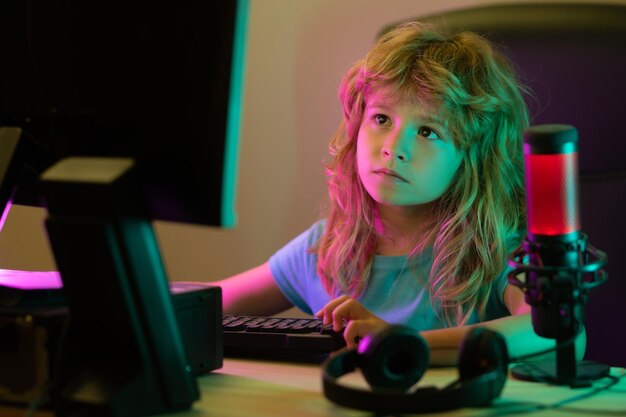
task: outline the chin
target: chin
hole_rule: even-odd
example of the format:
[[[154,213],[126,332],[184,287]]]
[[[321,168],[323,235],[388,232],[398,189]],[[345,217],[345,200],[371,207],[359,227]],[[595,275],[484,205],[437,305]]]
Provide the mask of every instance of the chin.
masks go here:
[[[421,200],[410,200],[399,198],[374,198],[374,201],[378,204],[382,206],[392,207],[399,208],[408,208],[406,209],[414,208],[418,208],[429,207],[436,203],[437,199]]]

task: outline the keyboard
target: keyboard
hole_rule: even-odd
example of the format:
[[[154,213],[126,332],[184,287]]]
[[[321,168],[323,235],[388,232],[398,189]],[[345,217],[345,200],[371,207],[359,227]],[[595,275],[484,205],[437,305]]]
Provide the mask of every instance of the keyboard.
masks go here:
[[[323,325],[322,319],[262,317],[225,315],[222,322],[223,326],[224,357],[245,357],[259,359],[295,361],[300,362],[321,362],[331,353],[346,346],[342,332],[334,332],[331,325]]]

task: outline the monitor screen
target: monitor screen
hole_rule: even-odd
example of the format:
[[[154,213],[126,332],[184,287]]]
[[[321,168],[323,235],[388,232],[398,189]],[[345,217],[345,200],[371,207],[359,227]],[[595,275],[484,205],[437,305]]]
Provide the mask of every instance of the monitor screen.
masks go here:
[[[139,416],[189,408],[199,395],[188,361],[172,303],[168,282],[151,223],[155,219],[225,227],[235,226],[236,167],[243,80],[245,35],[248,0],[213,2],[195,0],[182,2],[33,0],[22,2],[3,2],[0,6],[0,45],[4,55],[0,71],[0,138],[20,155],[17,165],[12,157],[0,162],[11,175],[2,175],[3,206],[12,203],[47,206],[46,227],[69,309],[68,330],[54,362],[60,367],[44,392],[59,415]]]
[[[1,44],[4,56],[0,72],[0,126],[17,126],[23,129],[22,137],[38,153],[37,166],[24,175],[13,202],[19,204],[40,204],[36,187],[37,176],[47,166],[63,157],[75,155],[132,156],[141,166],[143,186],[153,219],[222,226],[234,226],[236,170],[244,60],[245,24],[236,24],[238,1],[210,3],[194,1],[174,5],[170,3],[107,1],[72,2],[56,1],[29,1],[25,2],[2,2]]]

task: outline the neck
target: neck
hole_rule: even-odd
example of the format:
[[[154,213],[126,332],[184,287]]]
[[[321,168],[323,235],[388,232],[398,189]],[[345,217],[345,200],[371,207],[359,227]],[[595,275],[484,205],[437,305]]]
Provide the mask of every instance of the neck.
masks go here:
[[[408,207],[386,206],[379,206],[376,227],[378,233],[381,237],[378,242],[377,249],[377,254],[381,255],[392,256],[408,255],[413,251],[417,242],[428,234],[433,218],[433,203]]]

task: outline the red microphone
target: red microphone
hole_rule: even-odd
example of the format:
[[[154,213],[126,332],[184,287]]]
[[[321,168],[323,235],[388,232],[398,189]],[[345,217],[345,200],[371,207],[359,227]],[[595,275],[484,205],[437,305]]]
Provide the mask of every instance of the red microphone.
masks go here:
[[[561,236],[579,232],[581,227],[578,206],[578,133],[575,127],[565,125],[541,125],[526,130],[524,137],[524,146],[528,232],[531,236]]]
[[[579,271],[581,255],[585,250],[585,240],[581,238],[578,204],[578,173],[577,158],[578,132],[572,125],[536,125],[524,131],[524,149],[528,236],[523,243],[528,264],[534,269],[528,271],[526,282],[526,298],[532,309],[533,325],[536,332],[543,337],[556,338],[558,334],[564,331],[556,321],[558,312],[562,311],[564,299],[571,300],[574,307],[569,312],[567,333],[576,333],[582,325],[583,317],[582,306],[585,302],[584,296],[572,301],[570,292],[581,293]]]
[[[524,131],[524,146],[527,222],[527,236],[509,258],[509,264],[513,269],[508,276],[509,282],[524,291],[526,301],[531,307],[533,329],[539,336],[556,339],[558,347],[556,369],[553,363],[549,363],[540,379],[574,386],[582,380],[595,379],[606,375],[608,367],[604,366],[582,368],[576,364],[575,346],[573,342],[583,327],[584,321],[584,307],[590,290],[606,281],[608,275],[602,268],[607,262],[606,254],[588,245],[586,236],[581,230],[578,199],[578,132],[572,125],[536,125]],[[522,368],[513,370],[515,375],[523,379],[536,379],[532,371]]]

